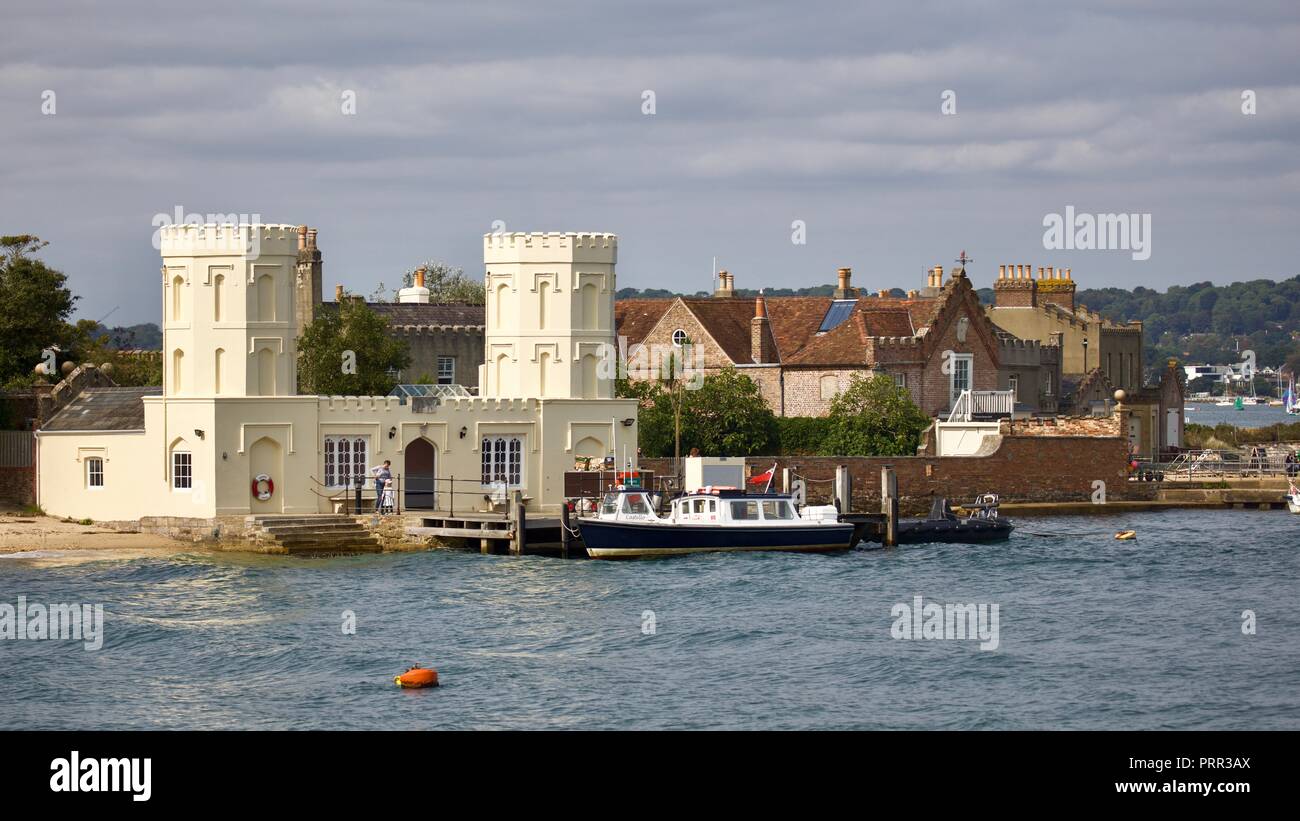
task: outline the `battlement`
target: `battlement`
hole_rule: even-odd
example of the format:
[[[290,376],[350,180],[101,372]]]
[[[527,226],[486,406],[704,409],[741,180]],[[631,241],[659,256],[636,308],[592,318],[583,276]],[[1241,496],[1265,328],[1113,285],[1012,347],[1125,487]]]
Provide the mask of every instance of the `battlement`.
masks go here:
[[[203,224],[184,223],[163,226],[158,229],[162,257],[209,256],[247,256],[251,258],[266,255],[285,255],[297,257],[299,248],[299,226],[283,224],[211,223]]]
[[[588,232],[505,232],[484,234],[484,260],[486,264],[573,262],[613,264],[617,261],[617,235],[610,233]]]

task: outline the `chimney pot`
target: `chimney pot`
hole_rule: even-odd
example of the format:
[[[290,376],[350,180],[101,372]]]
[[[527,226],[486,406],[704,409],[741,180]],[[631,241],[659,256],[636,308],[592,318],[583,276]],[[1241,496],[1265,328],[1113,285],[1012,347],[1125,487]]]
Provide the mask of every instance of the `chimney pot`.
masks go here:
[[[760,293],[755,302],[755,319],[767,320],[767,316],[765,300],[760,291]]]
[[[343,300],[344,294],[344,287],[340,284],[336,284],[335,293],[335,302],[340,304]]]
[[[298,228],[298,246],[299,250],[303,250],[306,248],[308,227],[307,225],[300,225]]]
[[[314,250],[317,246],[317,229],[311,228],[307,230],[307,247]]]
[[[421,288],[425,287],[426,268],[420,267],[414,271],[414,287]]]
[[[886,289],[880,289],[876,295],[880,298],[889,298],[889,291]]]

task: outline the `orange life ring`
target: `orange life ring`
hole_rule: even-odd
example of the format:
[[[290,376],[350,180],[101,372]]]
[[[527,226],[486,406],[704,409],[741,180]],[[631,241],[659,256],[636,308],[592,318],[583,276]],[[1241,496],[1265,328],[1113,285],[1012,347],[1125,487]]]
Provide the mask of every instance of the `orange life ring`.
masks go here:
[[[438,675],[435,669],[414,667],[401,675],[394,677],[394,681],[397,686],[405,688],[416,688],[435,687],[439,686]]]
[[[274,493],[274,483],[270,476],[266,474],[261,474],[254,478],[251,487],[251,494],[260,501],[266,501],[270,499]],[[260,486],[266,485],[265,490]]]

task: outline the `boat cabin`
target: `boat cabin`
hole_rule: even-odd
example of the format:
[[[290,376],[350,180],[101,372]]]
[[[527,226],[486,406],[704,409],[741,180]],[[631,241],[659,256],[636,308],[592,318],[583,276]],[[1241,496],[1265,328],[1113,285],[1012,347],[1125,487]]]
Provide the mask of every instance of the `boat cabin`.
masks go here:
[[[698,491],[673,499],[670,508],[663,517],[658,515],[654,498],[649,492],[638,489],[614,491],[604,494],[599,510],[599,519],[621,521],[649,521],[656,520],[667,523],[697,523],[787,524],[799,522],[800,517],[790,496],[779,494],[746,494],[742,491]]]

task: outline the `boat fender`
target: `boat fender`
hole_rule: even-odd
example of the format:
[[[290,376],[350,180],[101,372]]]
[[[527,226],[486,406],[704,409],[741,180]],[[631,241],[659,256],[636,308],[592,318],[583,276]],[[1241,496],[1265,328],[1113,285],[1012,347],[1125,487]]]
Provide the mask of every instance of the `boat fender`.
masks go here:
[[[1124,531],[1120,531],[1116,533],[1114,538],[1117,540],[1136,540],[1136,532],[1133,530],[1126,530]]]
[[[438,674],[433,668],[411,667],[404,673],[393,678],[397,686],[403,688],[422,688],[439,686]]]

